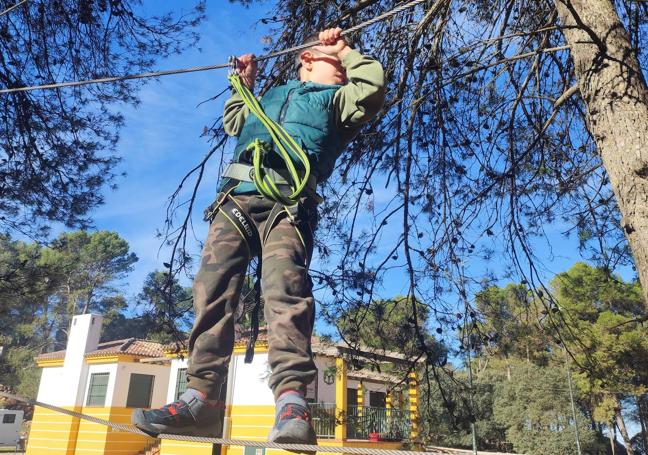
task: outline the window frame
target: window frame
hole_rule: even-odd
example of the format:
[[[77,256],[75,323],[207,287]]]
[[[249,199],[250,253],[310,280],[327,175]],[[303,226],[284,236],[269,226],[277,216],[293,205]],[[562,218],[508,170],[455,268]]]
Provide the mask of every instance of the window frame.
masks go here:
[[[108,388],[110,381],[110,372],[96,372],[90,374],[90,378],[88,384],[88,388],[85,406],[90,407],[105,407],[106,403]],[[99,384],[99,386],[103,387],[105,386],[103,397],[103,401],[101,404],[93,402],[91,402],[91,398],[98,396],[93,394],[93,387],[98,385],[94,381],[100,377],[105,377],[106,381],[105,385]]]

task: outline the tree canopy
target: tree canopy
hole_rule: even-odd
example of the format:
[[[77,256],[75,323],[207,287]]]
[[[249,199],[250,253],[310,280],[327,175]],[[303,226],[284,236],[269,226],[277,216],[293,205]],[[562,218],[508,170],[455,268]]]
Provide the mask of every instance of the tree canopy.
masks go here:
[[[60,222],[69,227],[86,227],[91,223],[90,211],[103,201],[102,191],[106,185],[115,185],[115,166],[119,160],[116,147],[124,117],[113,107],[122,103],[137,104],[140,82],[115,83],[60,90],[47,90],[3,94],[0,99],[0,230],[40,235],[47,232],[51,222]],[[52,0],[26,3],[0,18],[0,87],[9,88],[128,74],[150,70],[158,60],[178,52],[195,43],[198,37],[192,30],[203,17],[204,2],[197,2],[193,9],[152,16],[144,14],[141,0]]]
[[[0,299],[0,344],[3,348],[3,357],[6,361],[0,362],[0,373],[7,386],[20,386],[17,390],[34,392],[37,385],[36,372],[32,358],[41,353],[57,349],[64,349],[72,316],[86,312],[107,313],[126,307],[126,303],[120,287],[137,258],[129,249],[128,243],[114,232],[101,231],[93,233],[78,231],[59,235],[48,248],[39,244],[13,240],[6,236],[0,237]]]

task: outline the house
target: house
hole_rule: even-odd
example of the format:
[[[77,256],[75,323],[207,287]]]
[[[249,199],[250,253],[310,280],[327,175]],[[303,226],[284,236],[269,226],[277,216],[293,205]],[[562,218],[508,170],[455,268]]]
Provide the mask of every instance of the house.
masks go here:
[[[176,354],[161,344],[133,338],[99,343],[102,316],[87,314],[74,316],[66,350],[39,355],[36,360],[42,371],[37,400],[119,423],[129,423],[133,407],[157,407],[174,400],[186,389],[186,353]],[[317,379],[308,387],[307,397],[310,402],[319,444],[343,447],[403,448],[403,444],[416,437],[417,399],[416,376],[411,374],[403,390],[395,389],[401,379],[372,371],[351,369],[347,360],[352,353],[355,358],[360,355],[378,362],[404,362],[403,356],[397,353],[364,350],[359,354],[348,346],[326,344],[314,338],[313,351],[318,371]],[[146,447],[155,442],[161,455],[212,455],[212,445],[168,440],[159,441],[139,435],[116,431],[101,425],[36,407],[27,446],[27,455],[55,454],[86,455],[101,453],[119,455],[144,453]],[[265,441],[274,419],[274,400],[267,383],[269,372],[267,360],[268,347],[266,334],[261,333],[255,346],[255,355],[251,364],[243,363],[247,339],[238,338],[231,361],[225,395],[226,407],[224,438]],[[221,454],[236,455],[266,455],[262,447],[222,447]],[[272,453],[285,452],[280,450],[268,449]]]

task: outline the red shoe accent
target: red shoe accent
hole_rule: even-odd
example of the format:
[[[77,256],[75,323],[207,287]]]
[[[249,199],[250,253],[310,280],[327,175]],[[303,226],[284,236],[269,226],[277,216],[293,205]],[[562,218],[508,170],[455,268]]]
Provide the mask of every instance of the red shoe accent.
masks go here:
[[[288,405],[286,411],[281,413],[279,418],[290,417],[292,416],[292,412],[293,410],[292,405]]]

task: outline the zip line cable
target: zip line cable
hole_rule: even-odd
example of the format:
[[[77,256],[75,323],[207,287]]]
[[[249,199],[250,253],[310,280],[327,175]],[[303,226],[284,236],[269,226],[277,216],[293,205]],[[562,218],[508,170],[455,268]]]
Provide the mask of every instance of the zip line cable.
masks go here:
[[[0,13],[0,17],[5,15],[9,13],[20,6],[30,0],[23,0],[18,3],[12,6],[1,12]]]
[[[304,452],[319,452],[345,453],[361,455],[441,455],[449,453],[445,451],[436,451],[432,452],[367,448],[355,447],[341,447],[321,445],[278,443],[263,441],[242,440],[170,434],[158,434],[157,439],[217,444],[232,446],[250,446]],[[132,425],[120,424],[60,407],[23,397],[3,392],[0,392],[0,396],[21,402],[40,407],[98,424],[106,426],[118,431],[131,433],[156,438]]]
[[[87,80],[45,84],[41,85],[9,88],[0,90],[0,94],[69,87],[73,87],[94,84],[116,82],[170,75],[204,71],[227,68],[231,65],[224,64],[200,66],[181,69],[170,70],[151,72],[129,75],[100,78]],[[407,9],[412,8],[428,0],[414,0],[343,31],[340,36],[345,36],[356,31],[395,15]],[[311,42],[261,56],[255,58],[254,61],[260,61],[276,57],[322,44],[318,41]],[[22,2],[12,7],[3,14],[29,0],[23,0]]]

